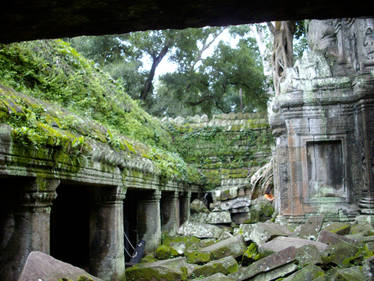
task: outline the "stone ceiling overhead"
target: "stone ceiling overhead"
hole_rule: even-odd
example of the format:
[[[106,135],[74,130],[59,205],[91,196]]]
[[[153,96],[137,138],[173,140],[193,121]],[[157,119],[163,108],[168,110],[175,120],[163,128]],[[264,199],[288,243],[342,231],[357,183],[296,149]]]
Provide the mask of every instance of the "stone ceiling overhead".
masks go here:
[[[13,0],[2,6],[0,12],[0,42],[5,43],[17,41],[47,38],[72,37],[79,35],[89,35],[112,34],[152,29],[199,27],[209,25],[221,25],[250,23],[274,20],[317,18],[333,18],[367,16],[374,16],[372,11],[363,0],[355,1],[352,6],[352,1],[324,0],[293,1],[287,0],[282,1],[264,0],[243,1],[235,0],[207,0],[203,1],[189,0],[184,0],[172,2],[163,0],[59,0]]]

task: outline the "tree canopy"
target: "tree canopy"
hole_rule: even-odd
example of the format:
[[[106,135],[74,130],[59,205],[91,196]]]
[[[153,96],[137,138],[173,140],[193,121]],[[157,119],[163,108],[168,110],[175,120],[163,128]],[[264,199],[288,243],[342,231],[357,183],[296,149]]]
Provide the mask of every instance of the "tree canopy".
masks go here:
[[[248,26],[237,27],[209,27],[197,29],[191,28],[183,30],[170,30],[138,32],[121,35],[110,35],[95,37],[80,37],[68,39],[77,50],[87,57],[93,60],[111,74],[113,78],[120,81],[128,93],[134,98],[140,100],[145,109],[158,116],[166,115],[173,116],[179,115],[224,113],[241,111],[248,112],[265,110],[267,97],[264,88],[265,79],[257,46],[255,40],[248,36],[250,30]],[[161,61],[166,59],[176,66],[176,71],[160,76],[156,86],[154,82],[156,70]],[[230,32],[232,37],[239,36],[237,46],[219,41],[220,34]]]

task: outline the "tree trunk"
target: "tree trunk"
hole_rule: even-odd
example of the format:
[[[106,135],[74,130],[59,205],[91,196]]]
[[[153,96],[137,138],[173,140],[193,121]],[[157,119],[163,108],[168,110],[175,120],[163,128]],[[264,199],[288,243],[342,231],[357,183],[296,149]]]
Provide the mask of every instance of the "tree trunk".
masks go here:
[[[280,83],[285,74],[286,68],[293,66],[293,38],[295,31],[295,22],[291,21],[276,21],[274,27],[271,23],[267,24],[274,37],[274,42],[272,59],[273,71],[273,79],[276,96],[280,93]]]
[[[159,54],[156,56],[152,57],[153,60],[150,72],[149,73],[147,79],[145,83],[142,91],[140,95],[140,99],[144,101],[147,97],[152,87],[154,77],[156,69],[159,64],[167,53],[169,49],[170,45],[168,42],[161,50]]]

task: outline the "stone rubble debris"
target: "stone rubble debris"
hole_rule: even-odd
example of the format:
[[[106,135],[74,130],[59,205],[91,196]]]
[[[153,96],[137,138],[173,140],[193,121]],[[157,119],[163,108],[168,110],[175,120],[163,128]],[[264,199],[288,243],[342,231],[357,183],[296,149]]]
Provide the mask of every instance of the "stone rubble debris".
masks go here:
[[[159,260],[146,258],[140,264],[126,270],[127,280],[153,280],[158,281],[175,280],[238,281],[242,280],[259,281],[281,280],[292,281],[311,280],[315,281],[332,280],[373,280],[374,266],[374,229],[370,221],[361,218],[357,221],[340,223],[325,221],[324,217],[320,215],[305,218],[305,223],[300,225],[275,223],[269,220],[265,222],[259,221],[237,225],[232,223],[212,224],[192,222],[188,221],[178,230],[179,236],[167,236],[164,240],[165,245],[171,248],[169,257],[165,260]],[[152,279],[146,278],[151,272]],[[158,248],[162,249],[164,244]]]

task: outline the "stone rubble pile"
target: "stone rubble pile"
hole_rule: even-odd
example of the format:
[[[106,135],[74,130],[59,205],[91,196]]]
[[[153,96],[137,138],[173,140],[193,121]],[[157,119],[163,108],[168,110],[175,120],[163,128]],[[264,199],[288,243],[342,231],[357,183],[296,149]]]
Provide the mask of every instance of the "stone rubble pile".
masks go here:
[[[281,225],[270,220],[251,223],[243,223],[239,225],[227,222],[226,217],[212,223],[189,221],[180,227],[177,236],[164,236],[162,243],[155,252],[144,257],[140,264],[126,269],[126,280],[131,281],[153,280],[158,281],[170,280],[237,281],[246,280],[257,281],[284,280],[288,281],[321,280],[339,280],[354,281],[373,280],[374,266],[374,229],[367,217],[361,216],[354,222],[325,222],[323,216],[314,216],[308,218],[304,224],[296,225]],[[246,207],[253,208],[253,201],[248,206],[243,203],[235,204],[241,201],[228,195],[222,204],[213,207],[218,211],[210,212],[203,204],[196,201],[193,205],[201,211],[195,215],[227,212],[232,215],[229,210]],[[227,200],[233,203],[228,204]]]

